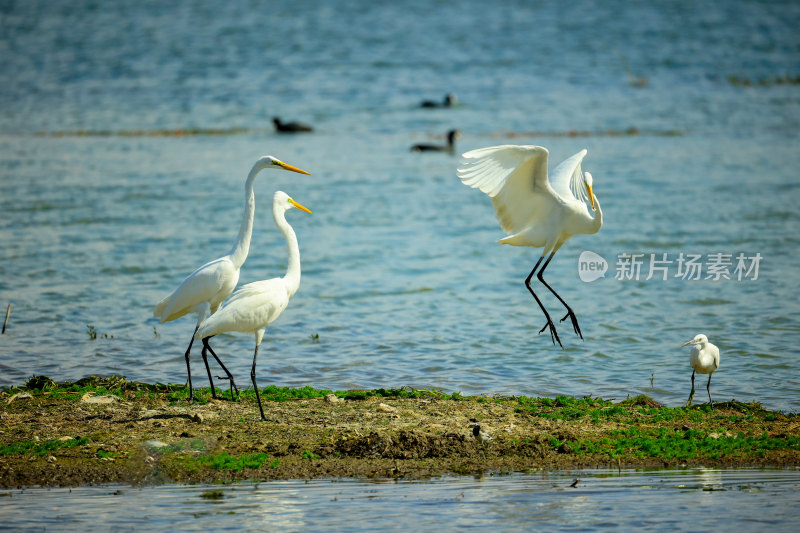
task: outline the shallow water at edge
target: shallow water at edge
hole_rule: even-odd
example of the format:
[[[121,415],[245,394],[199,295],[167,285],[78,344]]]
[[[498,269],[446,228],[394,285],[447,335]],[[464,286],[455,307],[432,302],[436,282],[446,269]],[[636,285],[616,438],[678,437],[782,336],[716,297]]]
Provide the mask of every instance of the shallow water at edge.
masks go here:
[[[422,481],[373,481],[339,480],[286,481],[224,485],[169,485],[149,487],[109,486],[13,490],[0,493],[0,511],[4,526],[19,531],[79,531],[103,529],[118,531],[170,531],[277,530],[286,531],[396,531],[444,529],[489,529],[507,531],[592,531],[599,528],[628,530],[644,528],[659,531],[719,531],[733,526],[738,531],[796,531],[800,525],[795,499],[800,486],[800,472],[796,469],[757,469],[725,470],[693,468],[682,470],[584,470],[470,477],[448,477]]]

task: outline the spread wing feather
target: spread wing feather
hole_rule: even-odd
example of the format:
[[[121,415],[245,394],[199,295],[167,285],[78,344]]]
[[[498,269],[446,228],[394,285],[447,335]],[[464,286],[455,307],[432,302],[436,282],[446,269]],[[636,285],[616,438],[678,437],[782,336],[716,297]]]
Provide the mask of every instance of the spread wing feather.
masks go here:
[[[554,192],[548,181],[547,172],[548,152],[546,148],[538,146],[501,145],[473,150],[463,154],[461,167],[456,171],[464,184],[482,191],[491,197],[496,215],[504,231],[510,234],[519,232],[535,220],[537,215],[536,211],[541,195],[553,195]]]
[[[581,166],[581,163],[587,152],[586,148],[568,158],[559,164],[552,172],[550,176],[550,184],[557,194],[565,201],[576,200],[584,203],[588,201],[588,196],[586,192]]]

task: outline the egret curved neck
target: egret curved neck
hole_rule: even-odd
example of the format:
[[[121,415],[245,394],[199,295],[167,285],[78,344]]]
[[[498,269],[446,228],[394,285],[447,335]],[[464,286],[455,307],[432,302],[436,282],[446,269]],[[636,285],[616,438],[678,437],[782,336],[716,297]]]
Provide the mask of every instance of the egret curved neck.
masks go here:
[[[257,164],[251,170],[245,184],[245,202],[241,225],[236,242],[229,254],[231,260],[237,268],[241,267],[245,261],[249,253],[250,242],[253,228],[255,205],[255,199],[253,183],[256,176],[263,166]]]
[[[301,271],[299,247],[296,235],[290,224],[286,221],[284,212],[273,212],[274,221],[276,225],[284,235],[286,241],[288,254],[288,261],[287,270],[284,278],[291,297],[298,290],[301,276]]]
[[[583,233],[588,234],[592,234],[597,233],[600,229],[603,223],[603,215],[601,207],[599,201],[595,195],[595,209],[593,214],[591,210],[587,209],[587,211],[589,214],[588,219],[586,222],[586,227]]]

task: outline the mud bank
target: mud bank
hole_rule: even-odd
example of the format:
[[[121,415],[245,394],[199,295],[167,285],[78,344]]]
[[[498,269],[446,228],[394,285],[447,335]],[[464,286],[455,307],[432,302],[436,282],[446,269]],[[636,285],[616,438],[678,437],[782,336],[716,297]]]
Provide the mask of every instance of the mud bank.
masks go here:
[[[592,398],[547,398],[471,396],[405,389],[358,391],[265,388],[262,393],[268,422],[260,421],[253,391],[243,391],[240,401],[211,399],[210,389],[200,390],[197,401],[188,403],[183,385],[155,385],[129,382],[121,378],[86,378],[74,383],[57,384],[42,376],[0,393],[0,487],[81,485],[99,483],[226,482],[249,479],[261,480],[346,477],[417,478],[453,474],[589,467],[764,466],[800,466],[800,416],[766,410],[756,403],[725,402],[688,408],[662,406],[644,395],[618,403]],[[475,421],[488,439],[474,436]]]

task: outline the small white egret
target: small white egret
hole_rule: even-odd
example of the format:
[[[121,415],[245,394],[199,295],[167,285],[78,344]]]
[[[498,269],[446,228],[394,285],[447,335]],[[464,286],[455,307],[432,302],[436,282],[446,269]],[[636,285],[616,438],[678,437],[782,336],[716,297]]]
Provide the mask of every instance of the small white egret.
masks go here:
[[[246,284],[236,290],[219,311],[210,316],[199,325],[194,338],[206,342],[207,338],[221,333],[232,332],[254,333],[255,337],[255,347],[251,372],[251,378],[256,394],[262,420],[266,420],[261,402],[255,373],[258,350],[267,326],[275,321],[286,308],[290,299],[299,288],[301,272],[299,247],[295,232],[286,220],[285,213],[288,209],[295,208],[311,213],[309,209],[296,202],[281,190],[274,193],[273,206],[273,217],[276,225],[283,234],[286,241],[288,252],[288,264],[286,274],[282,277]]]
[[[221,302],[231,294],[239,279],[240,269],[248,255],[253,226],[255,206],[254,179],[262,169],[282,169],[308,175],[309,173],[270,156],[262,156],[256,162],[250,171],[245,184],[245,203],[241,225],[237,239],[232,249],[227,254],[200,267],[182,281],[177,289],[158,303],[154,310],[154,316],[160,318],[161,323],[171,321],[193,312],[198,315],[195,332],[203,320],[216,312]],[[226,374],[232,389],[236,387],[231,374],[210,348],[205,341],[202,356],[207,370],[213,398],[217,398],[205,350],[209,349]],[[194,399],[189,361],[192,344],[195,338],[193,334],[185,354],[190,392],[189,401]]]
[[[411,147],[411,151],[436,151],[453,153],[455,149],[455,140],[461,136],[460,132],[456,129],[448,130],[447,137],[447,144],[443,145],[428,143],[422,143],[416,144]]]
[[[703,334],[698,334],[690,341],[684,343],[681,347],[692,345],[690,353],[690,364],[693,369],[691,380],[692,385],[690,395],[686,405],[691,406],[695,390],[694,384],[695,378],[695,373],[704,374],[708,374],[707,391],[710,405],[713,409],[713,403],[710,393],[710,384],[712,376],[719,366],[720,360],[720,355],[718,347],[708,341],[708,338]]]
[[[591,173],[581,171],[581,162],[587,153],[585,149],[565,160],[553,170],[552,176],[548,180],[548,149],[538,146],[502,145],[473,150],[463,154],[462,165],[458,170],[458,177],[468,186],[479,189],[491,197],[495,212],[501,226],[509,235],[497,242],[517,246],[544,247],[541,256],[525,280],[525,284],[546,317],[547,322],[539,333],[549,327],[552,341],[563,347],[553,321],[530,284],[535,272],[540,282],[555,295],[568,311],[561,322],[570,317],[575,333],[583,339],[575,313],[542,277],[545,270],[555,254],[566,241],[576,234],[595,234],[602,227],[603,217],[599,202],[593,194]],[[590,202],[594,214],[589,213],[585,201]],[[550,254],[537,274],[537,270],[548,253]]]

